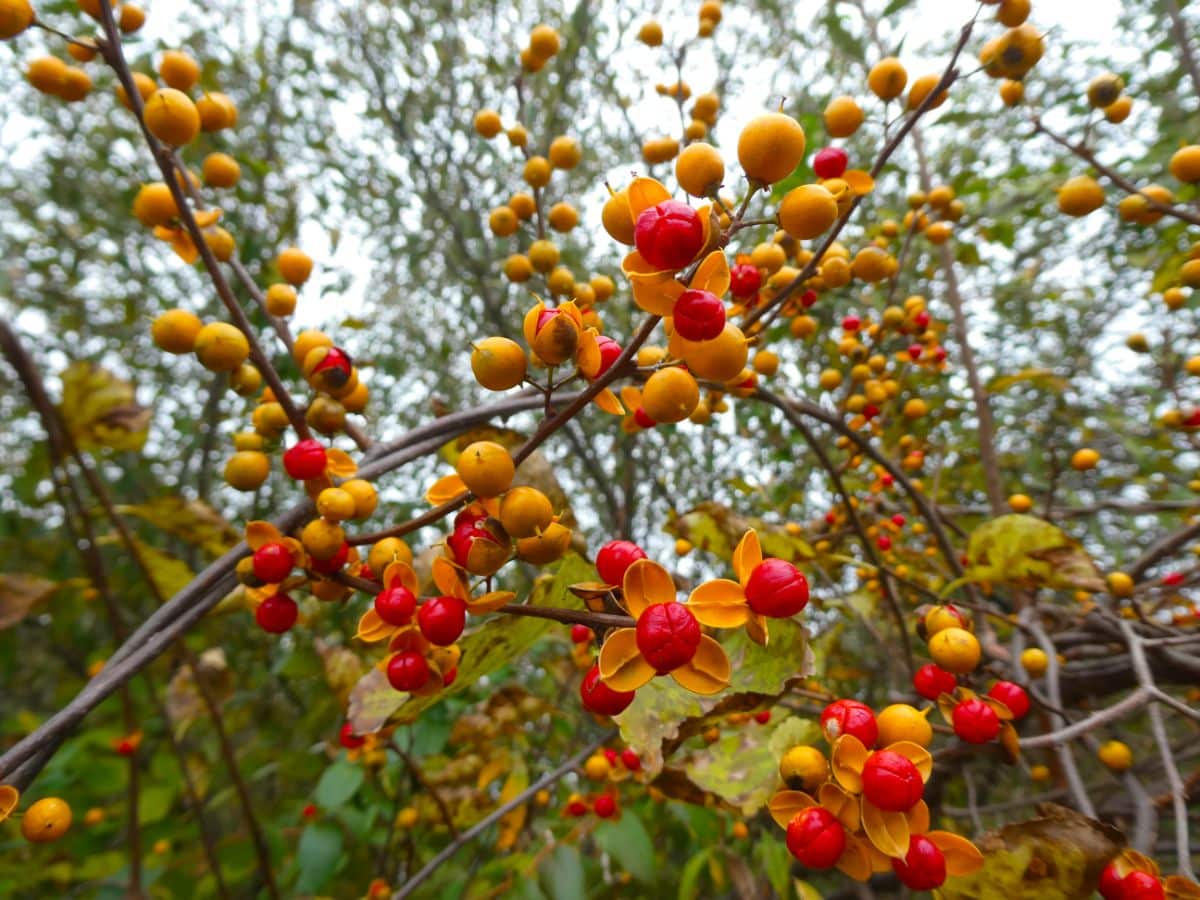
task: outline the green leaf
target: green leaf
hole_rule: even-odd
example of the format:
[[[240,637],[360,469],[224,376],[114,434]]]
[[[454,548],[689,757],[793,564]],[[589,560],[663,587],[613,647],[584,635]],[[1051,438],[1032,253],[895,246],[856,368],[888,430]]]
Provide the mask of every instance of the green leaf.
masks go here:
[[[154,582],[158,592],[164,599],[169,599],[193,581],[194,575],[186,563],[133,535],[132,540],[137,552]],[[114,532],[100,538],[98,543],[124,545],[122,539]]]
[[[653,842],[641,820],[631,811],[625,811],[619,820],[602,822],[593,833],[593,837],[601,848],[616,860],[620,866],[637,880],[647,883],[654,882],[655,872]]]
[[[576,845],[558,844],[553,851],[543,862],[539,868],[540,883],[542,888],[552,900],[582,900],[586,897],[585,880],[582,858]]]
[[[884,19],[912,5],[915,0],[892,0],[884,9],[879,17]]]
[[[679,882],[677,896],[679,900],[693,900],[700,896],[699,887],[700,879],[705,870],[710,853],[710,849],[705,849],[692,856],[684,867]]]
[[[345,804],[358,790],[364,779],[364,767],[340,758],[325,770],[317,784],[313,794],[314,801],[321,809],[334,810]]]
[[[722,559],[730,559],[735,546],[747,530],[754,529],[757,533],[765,556],[772,556],[796,562],[812,559],[816,556],[810,544],[798,536],[790,534],[782,524],[766,522],[762,519],[735,513],[728,507],[716,502],[706,502],[700,504],[687,513],[677,516],[664,527],[667,532],[687,540],[695,547],[709,552]]]
[[[1093,895],[1101,870],[1119,850],[1124,840],[1115,829],[1068,809],[1052,804],[1044,804],[1038,807],[1040,817],[1008,826],[984,836],[976,842],[984,857],[984,866],[972,875],[949,878],[934,894],[940,900],[1069,900]]]
[[[171,808],[177,792],[174,786],[167,784],[151,784],[143,787],[138,796],[138,815],[140,822],[144,825],[154,824],[163,820],[167,815]]]
[[[100,367],[85,361],[76,361],[61,374],[63,389],[60,412],[73,439],[81,450],[107,449],[140,452],[146,440],[152,411],[136,403],[133,386]]]
[[[330,823],[314,823],[307,826],[301,834],[296,853],[299,866],[299,873],[294,890],[294,894],[313,894],[323,890],[335,873],[343,852],[343,835],[341,829]]]
[[[994,394],[1003,392],[1016,385],[1023,383],[1029,383],[1034,386],[1056,393],[1060,393],[1067,389],[1069,382],[1049,368],[1031,367],[1010,375],[998,376],[992,379],[987,386],[987,391]]]
[[[1042,586],[1062,589],[1103,590],[1106,584],[1092,559],[1080,544],[1051,523],[1033,516],[1014,514],[999,517],[980,525],[969,537],[967,551],[969,565],[964,576],[948,585],[941,591],[944,597],[965,583],[984,582],[1030,588]]]

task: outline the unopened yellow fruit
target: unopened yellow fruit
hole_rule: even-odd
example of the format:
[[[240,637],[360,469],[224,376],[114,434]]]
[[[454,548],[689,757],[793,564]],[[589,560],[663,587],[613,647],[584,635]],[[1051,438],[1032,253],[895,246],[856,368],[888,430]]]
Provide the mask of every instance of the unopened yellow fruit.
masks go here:
[[[200,76],[200,67],[196,60],[188,53],[177,50],[171,50],[164,53],[159,65],[159,74],[163,81],[170,87],[185,92],[189,91],[197,82]]]
[[[1027,648],[1021,653],[1020,662],[1023,669],[1030,677],[1037,678],[1042,676],[1048,670],[1048,655],[1039,648]]]
[[[35,802],[25,812],[21,821],[22,834],[29,841],[35,843],[45,843],[57,840],[67,831],[71,824],[72,814],[70,807],[64,800],[54,797],[48,797]]]
[[[552,170],[550,163],[544,156],[533,156],[527,160],[523,169],[522,176],[526,183],[536,189],[545,187],[549,182]]]
[[[918,109],[938,84],[941,76],[936,74],[930,74],[919,78],[914,81],[909,89],[906,106],[909,111]],[[948,99],[948,90],[942,89],[927,107],[931,110],[939,107]]]
[[[1123,95],[1108,106],[1104,107],[1103,113],[1107,121],[1118,124],[1126,120],[1132,112],[1133,100],[1127,95]]]
[[[699,378],[719,382],[726,382],[738,375],[745,366],[748,356],[748,346],[744,333],[733,323],[727,322],[722,332],[711,341],[697,342],[685,342],[683,349],[683,357],[693,375]]]
[[[1134,592],[1135,584],[1131,576],[1123,572],[1118,571],[1109,573],[1106,579],[1108,590],[1113,596],[1120,598],[1129,598]]]
[[[558,522],[553,523],[539,535],[516,540],[516,554],[519,559],[538,566],[547,565],[561,558],[570,545],[572,531]]]
[[[294,247],[289,247],[280,252],[276,260],[279,271],[284,280],[297,287],[301,285],[310,277],[313,266],[313,261],[310,256],[298,248]]]
[[[158,88],[157,84],[152,77],[140,72],[133,72],[132,79],[139,95],[144,103]],[[122,105],[127,109],[132,110],[132,105],[123,85],[119,84],[115,88],[115,92]]]
[[[499,511],[499,518],[507,533],[514,538],[524,538],[534,536],[549,527],[553,519],[553,508],[548,497],[538,489],[528,486],[517,486],[506,492],[501,500]]]
[[[504,337],[490,337],[480,341],[474,345],[471,357],[471,367],[476,379],[486,390],[499,391],[507,390],[521,383],[525,376],[527,368],[527,358],[525,352],[516,342]]]
[[[315,505],[318,513],[327,520],[336,522],[345,520],[354,516],[356,505],[353,495],[339,487],[324,488],[317,497]]]
[[[506,278],[515,283],[523,283],[531,278],[534,270],[533,265],[528,256],[519,253],[510,255],[505,261],[503,269]]]
[[[236,244],[232,235],[225,229],[219,226],[213,226],[204,230],[203,235],[205,243],[219,261],[228,262],[233,256],[236,249]]]
[[[607,779],[611,771],[611,767],[606,757],[603,754],[597,753],[591,756],[585,761],[583,769],[586,777],[592,780],[602,780]]]
[[[1183,182],[1190,183],[1200,181],[1200,144],[1192,144],[1184,147],[1176,151],[1172,156],[1169,163],[1169,171],[1174,177]]]
[[[561,40],[559,34],[551,25],[540,24],[531,29],[529,48],[536,57],[542,60],[547,60],[559,52],[561,45]]]
[[[163,313],[156,318],[151,327],[151,335],[154,342],[158,347],[169,353],[178,354],[191,353],[195,348],[197,338],[203,327],[201,320],[195,314],[183,309],[173,309]]]
[[[698,142],[689,145],[682,150],[675,163],[675,174],[680,186],[689,194],[696,197],[707,197],[714,193],[724,181],[725,171],[724,162],[718,150],[708,143]]]
[[[870,71],[868,75],[868,86],[875,95],[885,101],[895,99],[904,91],[908,78],[906,70],[896,57],[887,57],[876,64]]]
[[[627,191],[623,189],[611,194],[605,202],[601,212],[602,223],[605,230],[612,238],[620,243],[630,246],[634,245],[635,226],[629,204]]]
[[[780,362],[779,356],[771,350],[759,350],[752,359],[752,365],[754,369],[758,374],[769,377],[774,375],[778,370]]]
[[[474,128],[479,135],[487,139],[495,137],[502,129],[502,123],[499,114],[493,110],[485,109],[479,111],[474,118]]]
[[[1086,471],[1095,467],[1098,463],[1100,459],[1100,454],[1095,450],[1091,448],[1080,448],[1071,456],[1071,464],[1073,468],[1079,471]]]
[[[652,374],[647,380],[642,393],[642,407],[647,415],[656,422],[670,424],[678,423],[689,417],[699,402],[699,389],[694,377],[681,367],[668,367]]]
[[[382,539],[374,544],[368,554],[367,562],[373,574],[380,578],[390,563],[398,561],[411,565],[413,558],[411,550],[407,544],[399,538],[390,537]]]
[[[970,632],[958,627],[950,627],[939,631],[931,637],[928,643],[929,652],[935,663],[951,673],[959,675],[971,673],[978,666],[981,656],[981,650],[978,640]]]
[[[884,708],[877,716],[879,735],[877,743],[881,748],[900,741],[909,741],[928,748],[933,738],[933,730],[924,713],[909,704],[894,704]]]
[[[797,745],[789,749],[780,760],[779,773],[782,780],[791,790],[815,791],[829,776],[829,764],[824,754],[816,747],[809,745]]]
[[[901,413],[907,418],[914,419],[922,417],[929,411],[926,402],[920,398],[911,398],[905,402]]]
[[[530,193],[523,192],[516,192],[511,196],[507,205],[522,221],[528,220],[536,213],[536,202],[534,198]]]
[[[305,549],[318,560],[327,560],[337,555],[345,542],[345,533],[341,526],[333,522],[318,518],[311,521],[302,529],[300,539]]]
[[[1044,782],[1049,780],[1051,776],[1051,772],[1048,766],[1041,764],[1036,764],[1030,767],[1030,779],[1036,782]]]
[[[456,471],[471,492],[479,497],[486,498],[497,497],[510,488],[515,469],[513,460],[505,446],[491,441],[479,441],[471,444],[462,451],[456,464]]]
[[[535,270],[544,273],[550,272],[558,264],[560,257],[560,251],[554,243],[548,240],[540,239],[532,243],[529,248],[527,254]]]
[[[34,20],[34,11],[28,0],[0,0],[0,40],[8,40],[18,35],[30,27]]]
[[[500,206],[491,211],[488,221],[489,227],[493,234],[499,237],[507,237],[516,232],[519,226],[519,220],[515,212],[509,206]]]
[[[249,346],[246,336],[232,324],[221,322],[214,322],[203,326],[195,337],[194,350],[201,364],[210,370],[229,372],[238,368],[249,356]]]
[[[1098,751],[1098,756],[1101,762],[1113,772],[1120,773],[1129,769],[1133,763],[1133,755],[1131,749],[1123,742],[1116,740],[1110,740],[1101,745]]]
[[[1104,202],[1104,191],[1097,181],[1089,176],[1073,176],[1058,189],[1058,206],[1061,212],[1074,217],[1084,216],[1100,208]]]
[[[1007,501],[1011,510],[1016,513],[1025,513],[1029,512],[1033,505],[1032,499],[1027,495],[1018,493],[1010,496]]]
[[[264,452],[249,450],[241,450],[234,453],[227,462],[224,471],[225,481],[236,490],[250,492],[258,489],[268,478],[270,467],[269,459]]]
[[[201,129],[206,132],[213,132],[233,127],[237,123],[238,117],[237,107],[228,96],[220,92],[209,92],[201,97],[196,104],[201,123]]]
[[[803,159],[806,143],[804,130],[795,119],[779,112],[760,115],[751,120],[742,131],[739,137],[737,150],[739,162],[748,178],[766,184],[774,184],[789,175]]]
[[[280,282],[269,286],[265,295],[265,304],[267,311],[270,315],[281,317],[288,316],[294,312],[297,301],[297,293],[294,287],[288,284]]]
[[[578,225],[579,218],[578,213],[574,206],[566,202],[560,202],[553,205],[547,213],[547,222],[553,230],[563,233],[569,232]]]
[[[1111,72],[1099,75],[1092,79],[1087,88],[1087,96],[1089,103],[1093,108],[1102,109],[1111,105],[1119,98],[1124,88],[1124,80],[1119,76]]]
[[[552,141],[548,150],[548,157],[550,165],[558,169],[569,170],[578,165],[582,158],[582,153],[576,139],[561,134]]]
[[[792,237],[802,240],[814,238],[822,234],[830,228],[838,218],[838,207],[835,199],[828,189],[819,184],[809,184],[796,187],[785,195],[778,211],[779,225]]]
[[[862,281],[869,283],[876,283],[890,277],[895,272],[896,260],[885,251],[873,245],[868,245],[857,252],[851,265],[851,270],[854,276]]]
[[[133,203],[133,214],[144,226],[151,227],[166,225],[178,215],[178,207],[169,186],[161,181],[140,186]]]
[[[999,91],[1002,100],[1005,105],[1011,107],[1021,103],[1024,97],[1024,87],[1023,82],[1015,80],[1005,79],[1001,85]]]
[[[1031,0],[1001,0],[997,8],[996,19],[1003,24],[1011,28],[1022,25],[1028,17],[1031,10]]]
[[[241,173],[240,166],[234,158],[224,153],[210,153],[204,160],[202,166],[202,171],[205,182],[214,188],[229,188],[237,184]]]
[[[184,92],[168,87],[157,90],[146,100],[143,118],[147,129],[158,139],[171,146],[183,146],[191,142],[200,131],[200,117],[195,104]]]
[[[641,25],[637,35],[637,39],[648,46],[653,47],[657,47],[661,45],[663,41],[663,30],[661,25],[655,20],[649,20]]]
[[[131,3],[123,3],[121,7],[118,26],[122,32],[127,34],[136,32],[145,24],[146,14],[141,7]]]
[[[863,111],[854,98],[847,96],[839,96],[830,101],[823,113],[823,117],[826,130],[831,137],[841,138],[848,137],[854,134],[862,124],[864,117]]]
[[[27,79],[34,88],[43,93],[55,95],[59,94],[68,67],[62,60],[52,56],[45,56],[33,60],[28,66],[26,72]]]

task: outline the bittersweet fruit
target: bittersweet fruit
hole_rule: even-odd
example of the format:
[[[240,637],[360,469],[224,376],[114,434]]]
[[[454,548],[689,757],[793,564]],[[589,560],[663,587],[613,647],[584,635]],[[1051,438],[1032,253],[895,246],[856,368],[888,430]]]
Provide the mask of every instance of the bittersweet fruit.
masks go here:
[[[46,843],[55,841],[62,837],[71,825],[72,813],[70,806],[62,798],[48,797],[37,801],[27,808],[21,820],[21,831],[26,840],[35,843]]]
[[[613,690],[601,681],[598,665],[594,665],[583,678],[580,689],[581,701],[588,710],[599,715],[614,716],[624,711],[634,700],[636,692],[630,691],[626,692]]]
[[[829,704],[823,711],[820,717],[820,725],[825,736],[831,745],[839,737],[845,734],[851,734],[860,740],[866,748],[871,748],[877,743],[879,731],[875,717],[871,709],[861,702],[850,699],[842,699]]]
[[[985,702],[977,698],[971,698],[957,703],[952,712],[952,723],[956,735],[969,744],[982,744],[991,741],[998,735],[1000,728],[1000,721],[995,711]]]
[[[809,599],[809,587],[806,577],[792,563],[776,558],[767,558],[755,567],[746,583],[745,590],[748,605],[756,614],[779,618],[786,618],[796,615],[805,608]]]
[[[617,540],[605,544],[598,552],[596,558],[596,567],[601,580],[610,585],[621,585],[626,571],[634,562],[646,558],[646,553],[637,545],[629,541]]]
[[[642,211],[635,224],[634,242],[639,253],[650,265],[663,270],[677,270],[687,265],[702,250],[704,239],[704,229],[698,213],[685,203],[673,200],[667,200]]]
[[[803,865],[812,869],[827,869],[835,865],[845,849],[846,837],[844,828],[834,815],[823,807],[813,806],[798,812],[788,824],[786,842],[789,852]]]
[[[297,621],[298,615],[298,608],[295,602],[285,594],[274,594],[266,598],[260,603],[255,612],[256,623],[265,631],[274,634],[281,634],[291,629]]]

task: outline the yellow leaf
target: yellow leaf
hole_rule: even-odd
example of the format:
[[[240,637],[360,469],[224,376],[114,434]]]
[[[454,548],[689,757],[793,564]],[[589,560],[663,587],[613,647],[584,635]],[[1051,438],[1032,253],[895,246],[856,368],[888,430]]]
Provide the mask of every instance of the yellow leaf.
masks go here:
[[[1076,589],[1097,592],[1105,589],[1105,583],[1088,552],[1077,542],[1051,523],[1033,516],[1011,513],[994,519],[976,528],[968,540],[967,555],[969,563],[965,576],[946,586],[942,595],[947,595],[964,583],[987,582],[1026,588],[1044,587]]]
[[[992,379],[987,386],[987,392],[992,393],[1001,393],[1019,384],[1027,382],[1033,385],[1050,391],[1054,393],[1060,393],[1068,387],[1069,383],[1066,379],[1056,373],[1053,369],[1032,367],[1024,369],[1014,374],[999,376]]]
[[[861,823],[861,817],[860,804],[857,796],[851,794],[832,781],[828,781],[821,785],[818,791],[818,797],[821,806],[833,814],[848,832],[853,833],[858,831]]]
[[[401,560],[394,560],[383,570],[382,583],[387,589],[398,585],[405,588],[416,597],[420,594],[420,587],[418,578],[412,566]]]
[[[505,774],[509,768],[509,759],[505,756],[490,759],[480,770],[476,779],[476,790],[482,792],[493,782]]]
[[[137,403],[133,386],[105,369],[85,361],[78,361],[70,365],[62,374],[62,401],[59,408],[63,419],[74,441],[82,451],[103,448],[136,452],[141,450],[146,440],[151,411]]]
[[[134,515],[162,530],[194,546],[198,546],[208,555],[214,558],[226,552],[237,543],[239,537],[236,529],[212,507],[200,500],[188,500],[182,497],[166,495],[154,498],[145,503],[120,505],[115,508],[124,515]]]
[[[576,353],[576,365],[585,378],[590,380],[595,378],[602,363],[602,359],[596,337],[597,331],[593,328],[588,328],[581,335]]]
[[[36,576],[21,573],[9,574],[0,574],[0,630],[11,627],[21,621],[33,607],[47,600],[57,590],[58,584]]]
[[[836,867],[845,874],[858,881],[863,882],[868,880],[872,872],[871,858],[865,844],[852,835],[847,835],[845,848],[841,856],[836,863]]]
[[[527,808],[524,804],[504,814],[498,821],[497,849],[504,851],[511,850],[518,838],[526,820]],[[499,798],[501,805],[511,801],[521,794],[529,785],[528,771],[523,761],[518,758],[506,780]]]
[[[517,595],[511,591],[493,591],[476,598],[472,598],[467,601],[468,610],[471,614],[480,615],[494,611],[515,601]]]

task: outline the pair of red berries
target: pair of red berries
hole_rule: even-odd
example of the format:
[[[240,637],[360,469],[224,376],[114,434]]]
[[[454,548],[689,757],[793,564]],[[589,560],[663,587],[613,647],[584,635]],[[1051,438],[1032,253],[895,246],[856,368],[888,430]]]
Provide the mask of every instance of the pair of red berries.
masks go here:
[[[415,595],[403,585],[393,585],[375,596],[374,607],[381,620],[390,625],[401,627],[409,625],[415,612],[420,632],[434,646],[449,646],[459,638],[465,628],[466,616],[466,605],[461,599],[448,596],[440,596],[427,600],[418,607]]]
[[[1102,872],[1099,880],[1098,891],[1105,900],[1164,900],[1165,891],[1160,880],[1153,874],[1142,871],[1131,871],[1122,877],[1114,863],[1109,863]]]

